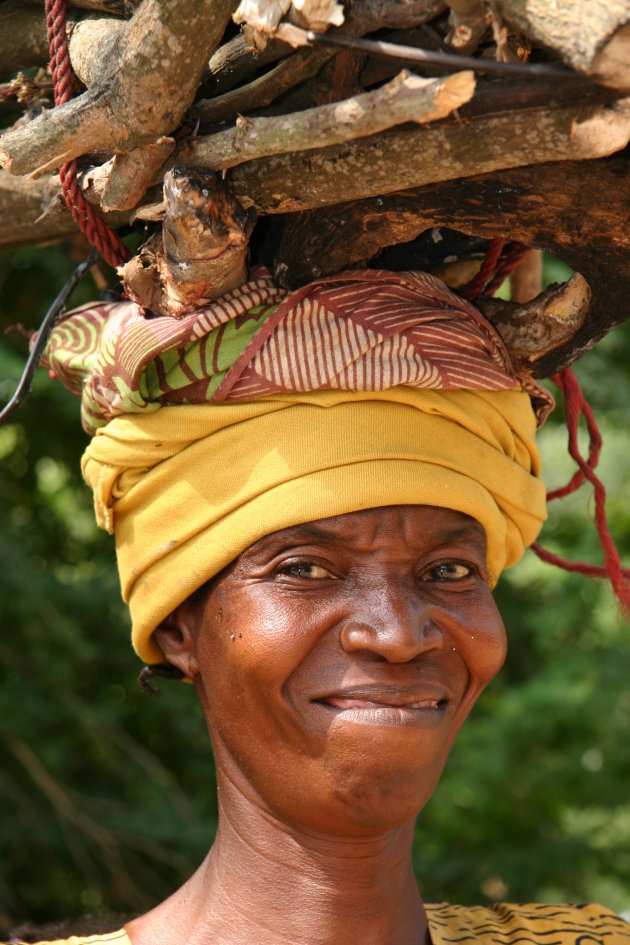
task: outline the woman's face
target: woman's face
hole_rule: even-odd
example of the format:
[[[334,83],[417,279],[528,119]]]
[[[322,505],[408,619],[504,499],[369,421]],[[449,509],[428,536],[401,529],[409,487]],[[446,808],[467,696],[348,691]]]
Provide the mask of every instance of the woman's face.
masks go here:
[[[462,513],[425,506],[395,506],[351,513],[279,531],[255,543],[218,577],[203,602],[188,601],[175,612],[185,650],[183,669],[192,676],[203,705],[212,738],[219,781],[223,777],[284,820],[316,830],[344,834],[397,826],[412,819],[431,795],[456,735],[482,689],[501,667],[506,651],[505,631],[488,586],[485,568],[485,536],[480,524]],[[172,660],[173,631],[158,631],[166,656]]]

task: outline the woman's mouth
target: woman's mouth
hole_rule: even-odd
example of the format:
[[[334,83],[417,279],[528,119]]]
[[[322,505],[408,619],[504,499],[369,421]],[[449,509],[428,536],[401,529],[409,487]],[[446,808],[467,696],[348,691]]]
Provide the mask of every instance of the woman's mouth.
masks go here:
[[[326,704],[341,709],[391,708],[422,709],[437,709],[441,700],[431,699],[426,699],[417,701],[401,702],[394,702],[366,699],[362,699],[354,697],[331,697],[326,700],[321,700]]]
[[[444,718],[450,700],[439,696],[414,695],[376,693],[364,695],[350,694],[331,695],[314,701],[332,715],[334,721],[380,725],[408,726],[425,728],[440,724]]]

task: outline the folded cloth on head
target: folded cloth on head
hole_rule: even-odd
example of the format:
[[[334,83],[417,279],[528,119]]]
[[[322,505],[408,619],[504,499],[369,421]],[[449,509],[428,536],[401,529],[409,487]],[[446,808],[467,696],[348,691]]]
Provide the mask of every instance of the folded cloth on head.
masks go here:
[[[293,395],[281,394],[251,402],[168,407],[148,415],[120,417],[99,429],[84,453],[83,474],[93,489],[98,521],[115,533],[123,596],[131,606],[134,647],[145,662],[159,662],[163,659],[151,635],[156,626],[201,585],[262,536],[296,524],[368,508],[399,504],[430,505],[462,511],[479,521],[486,531],[489,580],[493,586],[503,568],[515,563],[539,531],[545,516],[545,488],[540,480],[534,416],[527,395],[519,391],[484,392],[419,390],[398,386],[383,392],[357,393],[322,391]]]
[[[241,288],[182,320],[146,317],[128,302],[107,311],[99,306],[73,314],[54,330],[47,352],[47,364],[82,397],[84,425],[96,432],[82,459],[84,476],[93,489],[98,522],[115,533],[123,594],[132,609],[134,647],[146,662],[161,662],[162,656],[152,632],[189,595],[262,536],[285,527],[366,508],[400,504],[433,505],[466,513],[480,522],[486,532],[489,581],[493,586],[503,568],[515,563],[537,534],[545,517],[545,489],[539,477],[535,406],[540,421],[553,402],[545,390],[514,372],[500,337],[473,306],[453,294],[438,280],[425,274],[362,270],[324,279],[283,298],[263,270]]]
[[[317,281],[290,294],[275,287],[267,270],[258,268],[247,283],[180,320],[169,317],[146,317],[141,307],[133,302],[92,304],[71,314],[54,329],[42,362],[68,387],[81,396],[83,425],[90,434],[118,415],[149,412],[170,404],[249,400],[279,392],[302,392],[320,389],[382,390],[401,385],[435,389],[527,389],[534,400],[540,422],[553,404],[550,395],[536,384],[515,374],[500,337],[473,305],[452,292],[437,278],[422,272],[393,273],[380,270],[349,271]]]

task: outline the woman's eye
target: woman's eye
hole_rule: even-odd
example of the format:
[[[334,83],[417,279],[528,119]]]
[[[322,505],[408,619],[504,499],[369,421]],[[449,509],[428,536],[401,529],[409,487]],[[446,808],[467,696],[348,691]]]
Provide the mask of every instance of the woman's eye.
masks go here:
[[[278,573],[284,576],[298,578],[304,580],[320,580],[333,577],[330,571],[323,567],[317,564],[309,562],[296,562],[298,563],[288,564],[283,566],[279,569]]]
[[[463,579],[470,576],[473,570],[471,566],[456,562],[445,562],[437,565],[426,572],[422,575],[422,581],[455,581]]]

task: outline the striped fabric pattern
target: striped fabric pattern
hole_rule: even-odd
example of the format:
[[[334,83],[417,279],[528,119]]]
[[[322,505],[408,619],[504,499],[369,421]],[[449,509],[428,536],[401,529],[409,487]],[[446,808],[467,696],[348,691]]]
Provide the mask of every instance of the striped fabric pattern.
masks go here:
[[[574,906],[562,904],[526,904],[498,903],[491,907],[475,906],[465,907],[442,903],[425,905],[433,945],[474,945],[479,942],[485,945],[630,945],[630,925],[612,911],[596,903]]]
[[[256,269],[247,283],[182,319],[147,317],[135,302],[103,303],[84,307],[65,318],[53,331],[42,362],[71,390],[82,397],[82,420],[90,434],[117,415],[158,409],[167,404],[249,400],[279,393],[332,389],[352,391],[381,391],[400,385],[437,389],[502,390],[524,387],[531,395],[541,423],[553,403],[550,395],[530,379],[516,375],[500,337],[474,306],[453,293],[437,278],[421,272],[393,273],[380,270],[354,270],[319,280],[290,294],[275,286],[267,269]]]
[[[530,904],[522,905],[499,903],[490,907],[426,903],[426,910],[432,945],[529,945],[630,945],[630,925],[606,907],[594,903],[578,906],[547,904]],[[111,934],[42,942],[37,945],[131,945],[128,935],[122,930]]]

